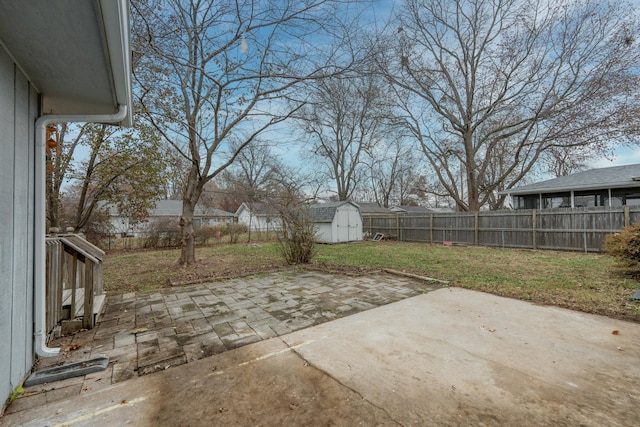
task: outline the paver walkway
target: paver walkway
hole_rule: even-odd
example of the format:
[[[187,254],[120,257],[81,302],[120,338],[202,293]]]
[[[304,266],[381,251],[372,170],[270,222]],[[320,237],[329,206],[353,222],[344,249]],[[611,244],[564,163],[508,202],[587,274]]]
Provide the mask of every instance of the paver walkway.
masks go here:
[[[64,364],[104,355],[111,359],[107,370],[85,376],[26,388],[24,395],[8,408],[8,414],[36,404],[54,401],[76,394],[91,391],[138,376],[165,369],[251,343],[284,334],[423,293],[438,288],[437,284],[415,279],[386,274],[353,277],[305,270],[287,270],[226,281],[159,289],[155,291],[132,293],[108,298],[104,312],[96,328],[54,340],[49,346],[62,348],[61,355],[55,358],[46,358],[39,361],[38,369]]]

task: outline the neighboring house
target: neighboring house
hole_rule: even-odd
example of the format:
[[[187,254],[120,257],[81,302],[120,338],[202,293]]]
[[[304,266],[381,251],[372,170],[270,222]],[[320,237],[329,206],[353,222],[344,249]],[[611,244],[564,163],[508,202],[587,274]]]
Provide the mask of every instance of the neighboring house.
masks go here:
[[[382,207],[377,203],[371,203],[355,202],[360,208],[361,215],[388,215],[392,213],[388,208]]]
[[[325,243],[333,243],[357,241],[363,240],[362,219],[359,206],[355,203],[348,201],[343,201],[339,202],[334,202],[314,204],[309,206],[310,215],[314,223],[316,234],[316,240]]]
[[[0,333],[3,343],[0,347],[0,401],[5,402],[10,393],[23,382],[34,364],[36,356],[56,356],[60,350],[47,347],[45,269],[45,231],[46,125],[62,122],[98,122],[131,125],[132,117],[128,4],[126,0],[64,1],[38,0],[20,1],[0,1],[0,175],[0,216],[2,223],[0,230]]]
[[[280,214],[274,207],[266,203],[257,203],[243,202],[235,213],[238,223],[244,224],[248,227],[250,231],[268,232],[269,231],[281,231],[282,229]]]
[[[512,204],[515,209],[538,209],[606,206],[611,207],[629,205],[640,205],[640,164],[628,165],[594,169],[503,191],[499,194],[506,194],[512,196]]]
[[[408,214],[415,215],[432,213],[435,211],[427,207],[416,206],[408,206],[403,205],[399,206],[394,206],[390,208],[391,212],[399,214]]]
[[[148,230],[151,224],[160,222],[165,223],[172,221],[178,226],[179,221],[182,214],[182,200],[158,200],[154,209],[150,210],[148,219],[141,223],[133,223],[126,217],[120,215],[116,207],[112,205],[108,210],[111,224],[116,234],[123,237],[127,236],[142,237]],[[213,226],[224,223],[234,223],[237,216],[233,213],[214,208],[204,207],[200,205],[196,205],[193,219],[194,227],[198,228],[204,225]]]

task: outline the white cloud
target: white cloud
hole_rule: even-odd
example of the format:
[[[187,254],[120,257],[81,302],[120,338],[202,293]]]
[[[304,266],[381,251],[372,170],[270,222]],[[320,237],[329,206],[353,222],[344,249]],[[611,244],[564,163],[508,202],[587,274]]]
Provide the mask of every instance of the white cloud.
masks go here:
[[[595,160],[589,165],[594,168],[599,168],[613,166],[617,166],[640,163],[640,147],[625,147],[617,149],[614,153],[614,157],[610,160],[606,159]]]

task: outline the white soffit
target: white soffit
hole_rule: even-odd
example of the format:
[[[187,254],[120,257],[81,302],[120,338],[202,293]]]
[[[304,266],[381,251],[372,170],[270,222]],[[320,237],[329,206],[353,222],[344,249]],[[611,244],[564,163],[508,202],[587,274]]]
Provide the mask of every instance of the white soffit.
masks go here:
[[[43,114],[87,115],[100,114],[112,114],[118,111],[118,105],[127,105],[131,111],[131,87],[128,9],[127,0],[1,0],[0,5],[0,40],[42,96]],[[121,124],[131,126],[131,113]]]

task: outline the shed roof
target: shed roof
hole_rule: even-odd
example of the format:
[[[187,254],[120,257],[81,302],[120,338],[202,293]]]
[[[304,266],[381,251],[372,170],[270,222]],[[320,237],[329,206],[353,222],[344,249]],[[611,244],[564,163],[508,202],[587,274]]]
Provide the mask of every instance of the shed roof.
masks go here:
[[[314,222],[321,223],[332,222],[335,216],[337,209],[342,206],[348,204],[352,205],[358,209],[359,212],[359,207],[356,203],[348,201],[341,201],[337,202],[319,203],[310,205],[308,206],[310,215]]]
[[[0,2],[0,45],[4,45],[15,61],[42,96],[42,106],[44,114],[82,115],[113,114],[117,112],[120,104],[128,106],[128,114],[121,124],[126,126],[131,125],[131,54],[129,44],[129,12],[127,0],[103,0],[87,1],[65,0],[7,0]]]
[[[599,190],[621,188],[636,187],[640,188],[640,164],[634,164],[632,165],[616,166],[604,168],[593,169],[572,174],[500,192],[501,194],[520,195],[544,193],[554,193],[568,191],[578,191]]]

